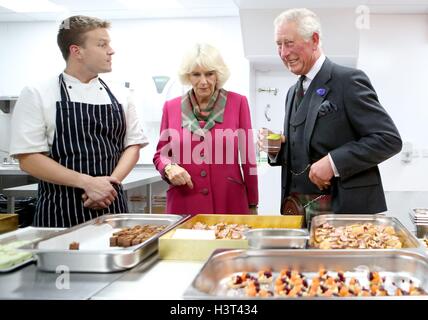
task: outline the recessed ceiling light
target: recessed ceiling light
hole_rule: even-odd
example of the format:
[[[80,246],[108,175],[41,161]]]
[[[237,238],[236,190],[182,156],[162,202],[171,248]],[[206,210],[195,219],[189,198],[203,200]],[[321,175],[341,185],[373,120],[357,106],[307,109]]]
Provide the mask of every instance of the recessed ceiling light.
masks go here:
[[[60,12],[67,10],[63,7],[58,5],[48,0],[0,0],[0,6],[16,12],[22,13],[39,12]]]
[[[170,0],[154,1],[128,0],[119,0],[119,2],[123,4],[125,6],[130,9],[181,9],[184,7],[176,0]]]

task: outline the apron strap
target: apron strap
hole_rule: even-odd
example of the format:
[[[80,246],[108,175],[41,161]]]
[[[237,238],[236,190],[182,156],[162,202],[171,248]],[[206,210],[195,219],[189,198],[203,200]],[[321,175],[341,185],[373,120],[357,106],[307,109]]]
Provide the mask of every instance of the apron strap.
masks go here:
[[[61,101],[70,101],[70,97],[67,89],[66,84],[63,77],[63,76],[62,72],[59,76],[59,82],[61,98]]]
[[[113,105],[119,106],[119,103],[115,96],[113,94],[110,90],[106,83],[100,78],[99,77],[99,82],[103,85],[109,96],[111,100]]]

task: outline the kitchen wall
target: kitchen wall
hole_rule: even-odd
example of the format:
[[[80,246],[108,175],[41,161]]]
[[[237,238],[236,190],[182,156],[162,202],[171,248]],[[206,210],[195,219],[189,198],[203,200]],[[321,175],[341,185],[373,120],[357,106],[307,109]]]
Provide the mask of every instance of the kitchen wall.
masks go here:
[[[177,81],[176,73],[184,51],[195,42],[200,41],[212,43],[219,48],[231,70],[231,77],[224,88],[248,95],[249,88],[249,65],[243,54],[239,17],[221,17],[217,18],[114,20],[111,31],[112,45],[116,51],[112,73],[102,77],[121,84],[130,82],[140,118],[144,124],[144,128],[152,144],[142,150],[140,162],[151,163],[158,136],[162,107],[165,100],[182,94],[184,89]],[[2,39],[2,47],[0,54],[0,95],[18,95],[24,86],[47,76],[58,74],[65,66],[56,44],[56,33],[59,22],[33,22],[31,23],[0,23],[0,39]],[[171,78],[162,93],[157,93],[152,77],[156,75],[165,75]]]

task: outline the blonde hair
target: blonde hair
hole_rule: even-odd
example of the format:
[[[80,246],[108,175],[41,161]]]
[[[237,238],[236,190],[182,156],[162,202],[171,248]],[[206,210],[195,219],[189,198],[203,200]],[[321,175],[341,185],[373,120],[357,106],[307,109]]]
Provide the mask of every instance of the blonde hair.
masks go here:
[[[198,66],[205,69],[209,71],[215,71],[217,77],[217,81],[216,88],[222,88],[225,83],[228,79],[230,75],[230,72],[221,55],[219,51],[214,47],[208,44],[200,43],[196,43],[184,56],[181,65],[179,69],[178,74],[180,80],[183,85],[190,85],[190,73]]]
[[[57,36],[57,43],[64,59],[67,61],[70,54],[69,47],[72,45],[84,46],[86,39],[85,33],[99,28],[106,28],[106,29],[110,27],[110,22],[93,17],[79,15],[66,18],[60,25]]]
[[[321,45],[321,25],[319,19],[315,13],[305,8],[298,8],[294,9],[290,9],[283,12],[278,16],[274,19],[274,24],[275,30],[284,23],[287,22],[295,22],[297,25],[297,29],[300,35],[306,40],[308,40],[312,37],[313,33],[318,33],[320,40],[320,47]]]

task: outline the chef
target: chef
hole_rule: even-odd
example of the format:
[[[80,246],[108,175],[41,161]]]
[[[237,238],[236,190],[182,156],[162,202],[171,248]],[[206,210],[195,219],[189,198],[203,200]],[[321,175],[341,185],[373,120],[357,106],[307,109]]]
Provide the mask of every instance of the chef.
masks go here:
[[[33,225],[40,227],[70,227],[107,213],[128,213],[127,202],[121,183],[138,161],[140,149],[149,143],[140,126],[135,107],[127,98],[126,90],[113,90],[97,75],[112,71],[112,56],[115,52],[110,45],[109,28],[111,23],[99,19],[85,16],[72,16],[61,23],[56,40],[67,65],[64,72],[50,80],[26,87],[22,91],[12,116],[10,151],[10,155],[19,159],[21,169],[40,180],[38,191],[38,200]]]

